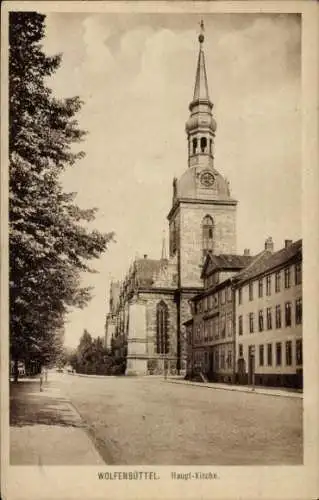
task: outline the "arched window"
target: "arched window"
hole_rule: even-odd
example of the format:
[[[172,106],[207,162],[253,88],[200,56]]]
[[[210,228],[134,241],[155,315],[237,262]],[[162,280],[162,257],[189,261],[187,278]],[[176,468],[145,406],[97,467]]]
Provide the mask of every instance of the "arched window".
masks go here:
[[[156,332],[157,350],[156,348],[158,354],[167,354],[169,351],[168,325],[168,308],[164,301],[158,302],[156,313],[157,317],[156,318]]]
[[[197,138],[194,138],[192,142],[193,148],[193,155],[195,155],[197,151]]]
[[[201,137],[200,142],[201,151],[203,154],[206,150],[207,145],[207,141],[206,137]]]
[[[208,215],[206,215],[203,220],[202,225],[202,244],[203,256],[205,256],[208,251],[213,250],[214,228],[214,223],[212,218]]]

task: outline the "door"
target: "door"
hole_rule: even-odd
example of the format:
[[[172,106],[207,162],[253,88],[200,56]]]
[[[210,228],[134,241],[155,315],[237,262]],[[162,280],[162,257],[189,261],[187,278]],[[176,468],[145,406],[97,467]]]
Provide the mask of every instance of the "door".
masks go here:
[[[249,346],[249,350],[248,369],[248,384],[253,385],[254,385],[255,377],[255,346]]]

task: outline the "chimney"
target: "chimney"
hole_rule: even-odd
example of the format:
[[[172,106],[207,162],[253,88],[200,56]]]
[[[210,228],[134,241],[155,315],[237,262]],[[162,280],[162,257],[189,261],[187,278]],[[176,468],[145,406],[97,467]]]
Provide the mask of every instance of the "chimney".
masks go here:
[[[148,255],[146,254],[144,254],[144,259],[147,259]]]
[[[286,249],[294,242],[291,240],[285,239],[284,244],[285,249]]]
[[[265,250],[272,252],[274,251],[274,244],[271,236],[270,236],[266,239],[265,244]]]
[[[244,250],[244,256],[250,256],[250,249],[246,248]]]

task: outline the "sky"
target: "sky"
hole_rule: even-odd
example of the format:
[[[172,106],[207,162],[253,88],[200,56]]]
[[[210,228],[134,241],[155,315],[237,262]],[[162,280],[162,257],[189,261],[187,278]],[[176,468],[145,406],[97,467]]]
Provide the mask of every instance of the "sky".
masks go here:
[[[164,231],[168,232],[167,215],[171,206],[173,176],[180,177],[187,168],[187,146],[185,123],[189,115],[188,104],[192,100],[198,51],[198,36],[200,16],[196,14],[174,14],[48,13],[46,20],[46,36],[42,46],[47,54],[62,53],[62,65],[48,83],[58,97],[80,96],[84,104],[78,116],[79,126],[89,133],[81,146],[87,156],[64,174],[62,179],[65,190],[78,192],[76,202],[83,208],[98,207],[98,214],[92,226],[104,232],[114,231],[116,236],[104,255],[92,264],[99,273],[83,275],[83,284],[93,286],[93,299],[85,309],[71,311],[66,321],[65,344],[75,347],[85,327],[93,336],[104,335],[105,316],[108,310],[108,291],[111,280],[121,279],[136,256],[147,255],[152,258],[160,258]],[[300,16],[293,14],[208,14],[203,17],[205,25],[205,40],[204,47],[210,96],[217,125],[215,144],[215,167],[229,180],[232,196],[238,200],[237,219],[237,250],[240,254],[247,247],[255,254],[262,249],[266,238],[272,236],[277,250],[281,248],[285,239],[299,239],[301,235],[301,37]]]

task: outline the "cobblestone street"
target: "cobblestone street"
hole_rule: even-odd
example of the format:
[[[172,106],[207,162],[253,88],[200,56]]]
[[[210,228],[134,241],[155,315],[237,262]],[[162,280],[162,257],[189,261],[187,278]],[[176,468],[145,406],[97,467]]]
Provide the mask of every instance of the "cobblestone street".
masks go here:
[[[62,393],[69,398],[87,425],[92,439],[107,464],[210,465],[279,465],[302,464],[302,399],[289,398],[222,390],[217,390],[181,384],[173,384],[160,378],[106,377],[94,378],[63,374],[53,376]]]

